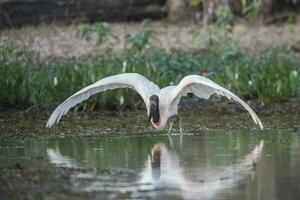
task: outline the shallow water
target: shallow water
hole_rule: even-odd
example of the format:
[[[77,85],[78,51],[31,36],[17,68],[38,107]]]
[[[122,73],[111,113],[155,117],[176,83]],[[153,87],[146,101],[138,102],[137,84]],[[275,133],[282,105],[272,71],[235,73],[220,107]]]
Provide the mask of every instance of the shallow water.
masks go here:
[[[146,134],[142,136],[122,136],[64,137],[50,137],[7,140],[0,141],[0,169],[9,168],[17,163],[23,168],[38,169],[49,166],[72,170],[70,183],[67,187],[67,196],[72,193],[79,194],[96,193],[105,199],[223,199],[300,199],[300,134],[283,131],[268,130],[263,132],[235,131],[204,131],[196,135],[175,135],[169,136],[161,134]],[[49,196],[56,192],[52,191]]]

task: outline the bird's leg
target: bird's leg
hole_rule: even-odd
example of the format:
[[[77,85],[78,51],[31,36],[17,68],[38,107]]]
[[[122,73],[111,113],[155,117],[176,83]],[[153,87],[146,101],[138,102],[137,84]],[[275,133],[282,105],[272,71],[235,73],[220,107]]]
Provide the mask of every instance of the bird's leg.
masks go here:
[[[177,123],[178,123],[179,129],[181,136],[183,133],[182,122],[181,118],[177,115],[174,116]]]
[[[178,115],[179,123],[180,137],[180,149],[184,148],[183,147],[183,134],[182,121],[180,117]]]
[[[170,119],[169,117],[169,128],[168,133],[169,135],[173,127],[174,123],[178,124],[179,126],[180,135],[181,134],[183,134],[182,122],[181,118],[177,115],[174,116],[173,115]]]
[[[171,120],[169,120],[169,129],[167,134],[170,135],[171,129],[172,131],[173,121]]]

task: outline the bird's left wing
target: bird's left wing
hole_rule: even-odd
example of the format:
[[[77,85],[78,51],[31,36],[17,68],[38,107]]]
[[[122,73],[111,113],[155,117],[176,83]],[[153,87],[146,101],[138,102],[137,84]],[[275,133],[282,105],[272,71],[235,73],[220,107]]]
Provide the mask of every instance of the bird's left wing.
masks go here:
[[[248,104],[247,104],[237,96],[228,90],[222,87],[216,83],[210,80],[209,79],[199,75],[191,75],[184,77],[174,90],[172,91],[171,100],[172,98],[172,103],[177,104],[179,103],[181,96],[185,96],[188,93],[193,93],[200,98],[208,99],[211,95],[215,94],[223,96],[225,96],[229,99],[231,99],[241,104],[250,114],[255,123],[258,124],[261,129],[263,129],[263,125],[262,123],[256,114],[250,107]]]
[[[149,99],[149,95],[159,91],[159,87],[158,86],[141,75],[136,73],[123,73],[125,74],[120,74],[108,77],[100,80],[91,85],[84,88],[73,95],[67,99],[57,107],[49,118],[46,126],[51,127],[55,123],[59,121],[63,115],[64,115],[68,112],[70,108],[87,99],[92,95],[96,93],[101,92],[112,89],[121,88],[130,88],[134,90],[139,93],[139,94],[143,99],[145,103],[148,111]]]

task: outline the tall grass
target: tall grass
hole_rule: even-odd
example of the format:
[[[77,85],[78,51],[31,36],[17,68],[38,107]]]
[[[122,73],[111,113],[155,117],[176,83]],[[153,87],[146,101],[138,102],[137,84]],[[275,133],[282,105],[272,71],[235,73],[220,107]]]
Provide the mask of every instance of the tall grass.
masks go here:
[[[300,97],[300,81],[299,72],[300,62],[290,55],[282,55],[281,51],[274,49],[266,50],[259,55],[250,57],[241,52],[238,48],[231,44],[225,45],[214,51],[206,52],[201,50],[169,52],[163,49],[152,48],[141,51],[129,51],[120,55],[109,54],[98,57],[70,60],[42,61],[37,56],[22,49],[17,48],[10,42],[6,42],[0,48],[0,105],[9,107],[26,108],[33,105],[47,106],[51,104],[60,102],[78,90],[104,77],[125,72],[136,72],[141,74],[157,83],[162,87],[178,83],[184,75],[204,73],[210,78],[245,98],[256,99],[261,102],[280,101],[293,97]],[[81,105],[85,108],[103,107],[108,108],[121,108],[135,105],[139,95],[130,90],[122,89],[114,91],[110,91],[94,96],[88,101]]]

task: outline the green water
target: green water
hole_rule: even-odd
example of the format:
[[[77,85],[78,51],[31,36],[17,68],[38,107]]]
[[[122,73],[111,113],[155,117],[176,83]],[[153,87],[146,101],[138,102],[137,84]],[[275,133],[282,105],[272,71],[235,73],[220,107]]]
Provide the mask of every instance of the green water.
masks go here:
[[[9,168],[17,163],[24,169],[42,169],[48,166],[54,167],[55,169],[72,170],[66,189],[66,196],[73,194],[97,194],[96,196],[105,199],[248,199],[300,199],[300,134],[284,131],[275,131],[269,130],[264,132],[234,131],[204,131],[196,135],[175,135],[169,136],[161,134],[147,134],[139,136],[125,136],[121,137],[113,136],[75,137],[58,137],[5,140],[0,142],[0,169]],[[47,192],[48,197],[58,197],[54,188]]]

